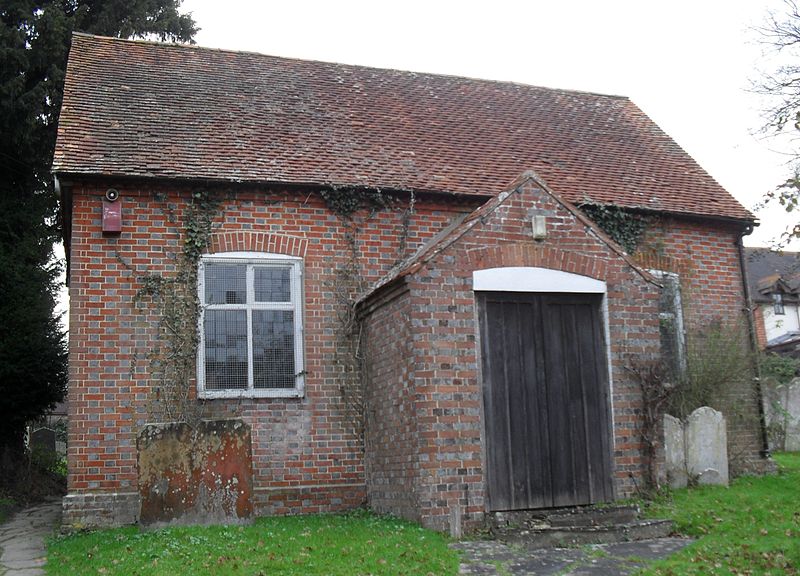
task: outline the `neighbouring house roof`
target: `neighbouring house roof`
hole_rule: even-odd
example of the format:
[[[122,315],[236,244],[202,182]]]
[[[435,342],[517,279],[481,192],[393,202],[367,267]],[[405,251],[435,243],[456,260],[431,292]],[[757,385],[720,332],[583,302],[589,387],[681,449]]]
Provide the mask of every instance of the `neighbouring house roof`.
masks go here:
[[[780,292],[795,297],[800,290],[800,253],[796,252],[776,251],[765,248],[745,248],[747,273],[751,297],[754,302],[772,302],[771,293]]]
[[[787,351],[794,348],[797,343],[800,343],[800,332],[796,331],[792,331],[782,334],[768,341],[766,347],[769,351],[778,351],[779,348],[782,351]]]
[[[640,209],[751,221],[754,217],[633,103],[624,97],[543,88],[520,84],[281,58],[257,54],[75,34],[71,49],[53,167],[55,173],[223,181],[347,186],[488,196],[502,192],[506,184],[526,169],[533,169],[572,203],[591,202]]]

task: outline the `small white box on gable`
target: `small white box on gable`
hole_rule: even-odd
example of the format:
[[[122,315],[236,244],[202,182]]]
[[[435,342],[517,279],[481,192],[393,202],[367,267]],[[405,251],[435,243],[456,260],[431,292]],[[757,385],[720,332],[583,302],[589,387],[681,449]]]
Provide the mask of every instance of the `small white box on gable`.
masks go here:
[[[545,215],[534,215],[531,220],[532,226],[533,239],[537,240],[541,240],[546,238],[547,234],[546,225],[546,219]]]

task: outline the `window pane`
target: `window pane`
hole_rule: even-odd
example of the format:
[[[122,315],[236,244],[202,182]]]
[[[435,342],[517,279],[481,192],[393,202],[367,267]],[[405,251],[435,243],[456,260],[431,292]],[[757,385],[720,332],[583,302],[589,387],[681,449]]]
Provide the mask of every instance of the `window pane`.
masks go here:
[[[248,377],[247,323],[246,310],[206,310],[204,321],[205,353],[205,388],[209,390],[234,389],[246,389]]]
[[[295,388],[294,335],[294,313],[290,311],[264,310],[253,310],[253,320],[254,388]]]
[[[234,264],[205,264],[205,304],[246,304],[246,266]]]
[[[289,302],[291,299],[290,276],[291,268],[284,266],[279,267],[275,266],[268,267],[254,267],[255,300],[258,302]]]

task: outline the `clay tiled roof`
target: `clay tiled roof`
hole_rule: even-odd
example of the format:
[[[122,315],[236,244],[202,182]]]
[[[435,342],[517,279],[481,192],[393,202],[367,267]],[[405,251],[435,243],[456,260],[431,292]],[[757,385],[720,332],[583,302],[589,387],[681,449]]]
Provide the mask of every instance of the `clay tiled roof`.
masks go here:
[[[53,170],[58,173],[355,186],[486,195],[500,193],[506,184],[528,168],[536,171],[567,200],[617,204],[624,207],[752,220],[752,216],[627,98],[550,89],[508,83],[279,58],[264,55],[79,35],[73,38]]]

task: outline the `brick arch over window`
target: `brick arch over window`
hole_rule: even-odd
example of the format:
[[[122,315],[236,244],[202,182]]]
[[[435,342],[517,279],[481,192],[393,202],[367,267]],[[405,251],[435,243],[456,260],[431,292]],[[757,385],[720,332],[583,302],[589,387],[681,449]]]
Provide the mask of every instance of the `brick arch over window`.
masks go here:
[[[211,239],[209,253],[228,252],[256,252],[294,256],[304,258],[306,253],[308,241],[304,238],[254,231],[229,231],[214,233]]]
[[[604,281],[607,279],[608,269],[607,261],[600,257],[587,255],[560,249],[555,247],[524,244],[504,244],[497,246],[475,249],[467,252],[467,258],[472,269],[492,268],[497,267],[535,267],[546,268],[580,275]]]

